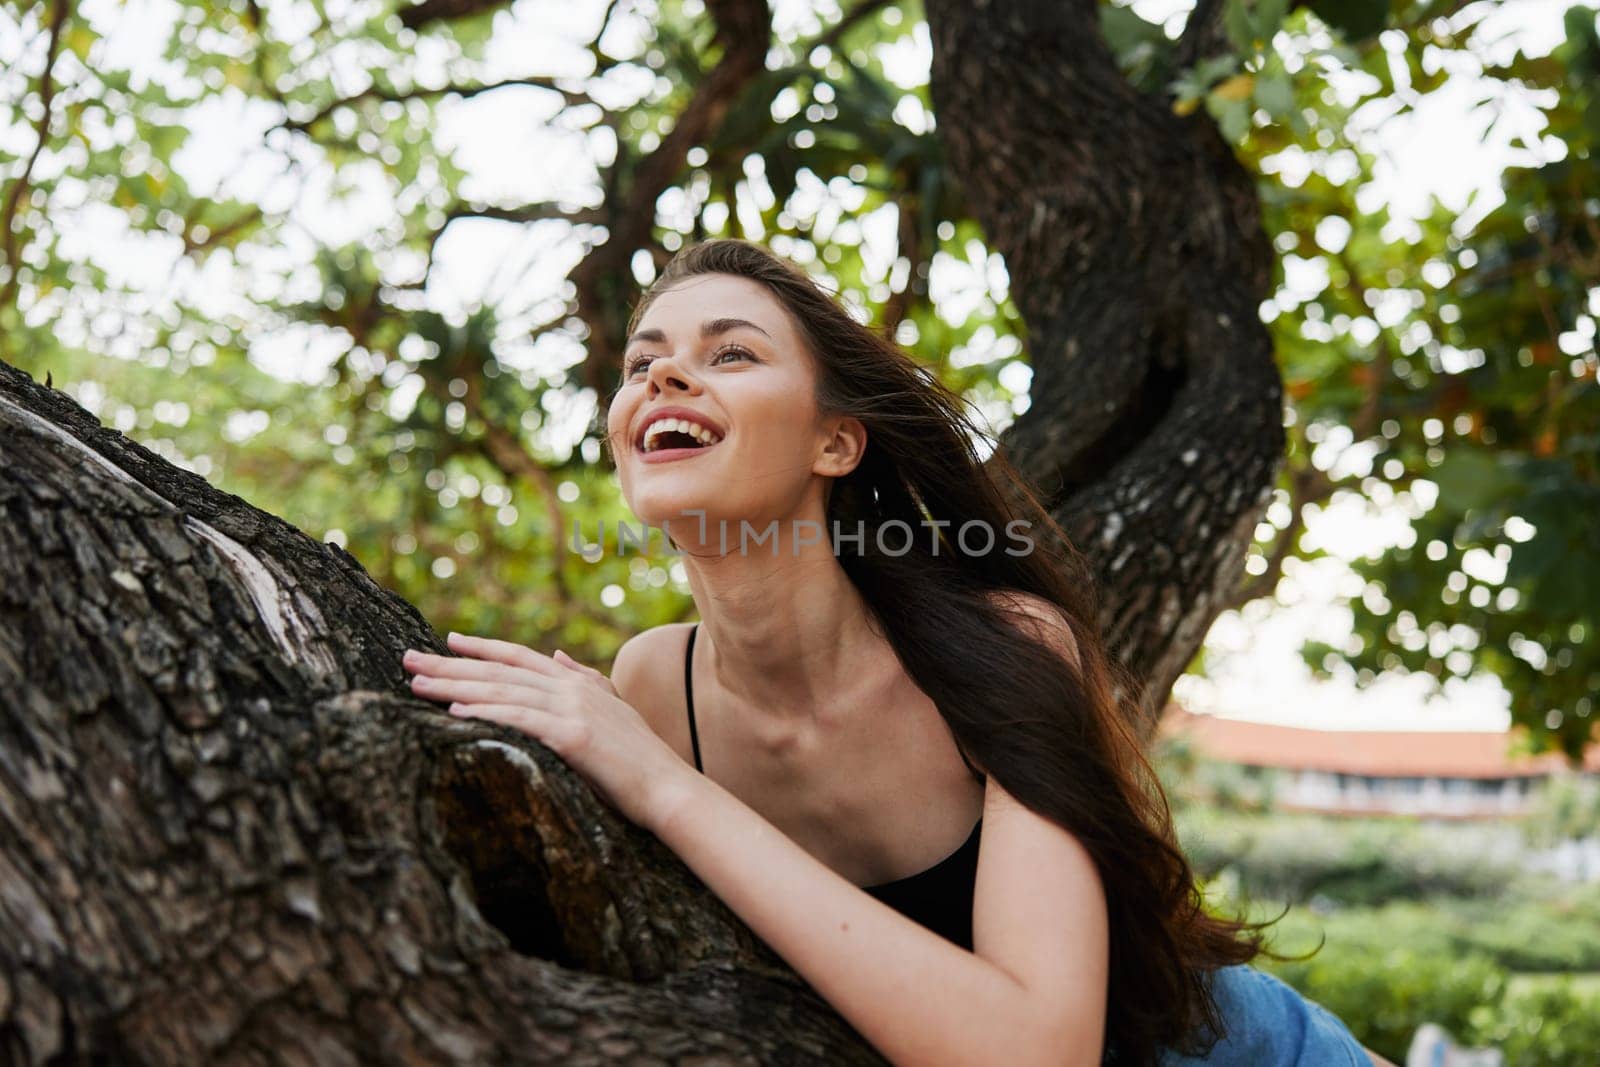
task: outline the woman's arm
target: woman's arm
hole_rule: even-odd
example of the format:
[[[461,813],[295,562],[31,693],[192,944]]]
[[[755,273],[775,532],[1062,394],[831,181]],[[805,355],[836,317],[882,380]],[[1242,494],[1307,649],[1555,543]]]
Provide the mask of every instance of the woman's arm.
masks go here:
[[[513,643],[449,634],[455,658],[408,651],[404,660],[417,694],[449,703],[452,714],[502,723],[542,740],[629,818],[657,834],[696,874],[882,1053],[897,1063],[1098,1064],[1103,1041],[1109,954],[1105,900],[1094,863],[1072,834],[1015,801],[989,776],[974,896],[974,952],[960,948],[878,900],[820,862],[747,805],[684,762],[605,676],[558,653],[553,658]]]
[[[723,787],[689,769],[659,799],[649,826],[697,875],[885,1056],[896,1064],[1099,1064],[1101,1056],[1108,975],[1106,903],[1092,861],[1072,836],[1008,797],[991,776],[987,785],[974,914],[975,953],[965,950],[896,911],[823,864]]]

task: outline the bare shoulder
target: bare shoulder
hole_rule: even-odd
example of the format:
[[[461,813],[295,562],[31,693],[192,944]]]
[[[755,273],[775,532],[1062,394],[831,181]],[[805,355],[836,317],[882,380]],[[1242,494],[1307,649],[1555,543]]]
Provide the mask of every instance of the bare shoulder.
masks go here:
[[[619,696],[637,710],[654,732],[676,748],[686,748],[685,698],[683,692],[683,667],[687,636],[692,623],[670,623],[648,629],[632,636],[619,648],[612,662],[610,679]],[[679,731],[684,735],[680,744]]]
[[[644,630],[627,639],[618,650],[612,662],[610,678],[619,695],[626,701],[634,704],[634,697],[645,698],[664,690],[669,679],[675,678],[680,686],[683,655],[691,623],[670,623]],[[669,670],[676,665],[677,672]]]
[[[1074,667],[1080,666],[1077,641],[1062,609],[1044,597],[1018,589],[998,589],[988,592],[991,602],[1006,611],[1015,619],[1026,627],[1032,636],[1043,639],[1047,644],[1061,652]]]

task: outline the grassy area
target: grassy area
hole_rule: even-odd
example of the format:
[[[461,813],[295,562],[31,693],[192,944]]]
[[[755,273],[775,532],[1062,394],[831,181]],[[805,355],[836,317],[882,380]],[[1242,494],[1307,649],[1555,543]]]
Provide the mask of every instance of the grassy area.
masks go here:
[[[1399,1063],[1421,1023],[1437,1022],[1463,1043],[1500,1048],[1511,1066],[1593,1067],[1600,1062],[1600,890],[1527,875],[1518,861],[1517,835],[1497,826],[1430,825],[1409,820],[1327,819],[1310,816],[1190,808],[1179,813],[1179,837],[1203,877],[1215,909],[1258,919],[1277,917],[1268,946],[1280,953],[1306,958],[1257,962],[1342,1018],[1362,1043]]]
[[[1518,994],[1565,988],[1582,995],[1600,998],[1600,972],[1579,973],[1557,972],[1538,973],[1528,972],[1511,975],[1507,992]]]

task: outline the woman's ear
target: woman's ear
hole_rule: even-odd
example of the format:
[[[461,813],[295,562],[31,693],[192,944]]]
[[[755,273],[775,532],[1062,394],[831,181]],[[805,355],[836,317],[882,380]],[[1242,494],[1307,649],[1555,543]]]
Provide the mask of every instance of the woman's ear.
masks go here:
[[[830,416],[825,423],[826,436],[823,448],[813,468],[814,473],[832,477],[840,477],[851,472],[861,462],[867,443],[867,432],[860,420],[850,416]]]

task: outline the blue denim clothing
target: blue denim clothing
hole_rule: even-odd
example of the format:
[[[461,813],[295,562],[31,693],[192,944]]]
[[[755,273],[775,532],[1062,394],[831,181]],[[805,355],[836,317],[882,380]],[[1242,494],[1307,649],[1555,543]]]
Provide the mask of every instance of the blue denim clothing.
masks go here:
[[[1212,990],[1227,1032],[1205,1057],[1184,1056],[1167,1049],[1158,1063],[1162,1067],[1371,1067],[1371,1060],[1344,1023],[1327,1010],[1272,975],[1246,964],[1221,968],[1214,973]]]

